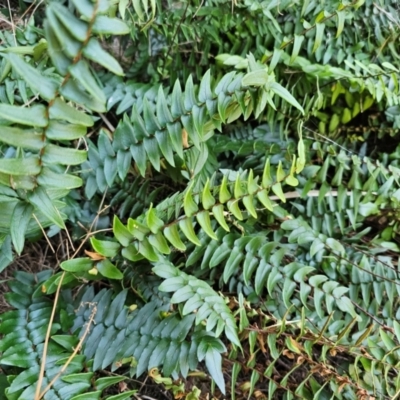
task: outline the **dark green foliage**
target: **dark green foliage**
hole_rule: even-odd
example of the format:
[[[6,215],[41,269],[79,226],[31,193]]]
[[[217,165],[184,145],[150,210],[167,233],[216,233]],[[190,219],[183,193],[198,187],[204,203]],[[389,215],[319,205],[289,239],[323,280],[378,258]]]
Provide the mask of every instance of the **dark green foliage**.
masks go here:
[[[136,379],[146,374],[186,399],[195,398],[196,370],[205,368],[215,383],[203,395],[278,398],[394,398],[400,391],[398,348],[400,340],[398,254],[400,183],[398,132],[400,125],[398,60],[400,21],[393,2],[354,1],[345,3],[242,0],[146,1],[70,0],[45,4],[43,25],[35,26],[33,19],[13,37],[10,32],[1,33],[0,96],[0,208],[0,270],[13,260],[13,251],[22,254],[26,238],[35,239],[44,227],[51,234],[67,228],[76,244],[91,237],[86,253],[61,262],[60,269],[34,278],[18,271],[7,298],[14,310],[1,315],[0,365],[7,379],[6,399],[33,399],[54,292],[62,285],[45,364],[44,386],[56,375],[82,337],[84,345],[44,399],[126,399],[132,392],[103,392],[127,377]],[[168,378],[183,379],[183,388],[168,386]]]

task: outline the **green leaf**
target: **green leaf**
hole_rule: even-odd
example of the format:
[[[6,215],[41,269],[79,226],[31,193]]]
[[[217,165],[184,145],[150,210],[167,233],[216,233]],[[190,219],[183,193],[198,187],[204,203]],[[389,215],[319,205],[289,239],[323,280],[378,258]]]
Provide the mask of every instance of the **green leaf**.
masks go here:
[[[215,382],[223,394],[225,395],[225,384],[222,371],[222,358],[218,350],[211,347],[209,347],[206,352],[205,359],[206,366],[212,378]]]
[[[55,97],[58,85],[48,77],[44,77],[38,70],[30,65],[24,61],[21,57],[14,54],[8,54],[7,58],[18,73],[28,84],[31,88],[34,93],[39,93],[41,97],[48,101],[52,100]]]
[[[87,151],[83,150],[77,150],[73,148],[63,147],[51,144],[48,144],[45,148],[43,154],[42,159],[44,163],[50,164],[73,165],[78,165],[86,161],[87,157]]]
[[[157,113],[157,118],[159,122],[162,126],[166,126],[169,123],[173,122],[173,119],[168,106],[162,86],[160,86],[158,92],[156,109]]]
[[[75,348],[79,341],[79,340],[76,336],[68,335],[55,335],[51,336],[51,339],[63,347],[68,351],[72,352],[74,348]],[[93,375],[93,372],[89,374]]]
[[[39,160],[37,157],[30,157],[28,158],[17,159],[15,158],[0,158],[0,172],[7,174],[18,176],[25,175],[35,175],[39,174],[41,170]]]
[[[46,107],[40,104],[29,107],[14,106],[6,104],[0,104],[0,118],[23,125],[26,125],[34,127],[44,127],[48,125],[48,120],[46,115],[47,111]]]
[[[3,383],[0,379],[0,399],[2,400],[9,399],[13,399],[13,397],[9,397],[8,395],[13,394],[18,394],[18,391],[24,388],[37,382],[37,377],[39,373],[40,369],[39,364],[27,369],[21,373],[12,381],[10,387],[6,393],[8,398],[2,396],[2,389],[7,386],[7,380]]]
[[[277,170],[276,177],[277,182],[280,182],[284,180],[286,176],[286,174],[284,170],[283,171],[282,163],[280,160],[278,166]]]
[[[253,202],[253,196],[244,196],[242,200],[244,205],[246,209],[253,218],[257,219],[257,215]]]
[[[69,70],[71,74],[87,91],[89,93],[101,103],[106,103],[106,97],[102,89],[98,85],[91,72],[89,69],[89,66],[87,62],[81,59],[80,61],[71,66]]]
[[[113,224],[113,232],[115,237],[119,242],[122,246],[127,247],[134,238],[134,237],[127,228],[120,220],[117,215],[114,215]]]
[[[48,53],[53,64],[58,72],[63,76],[67,75],[69,66],[72,64],[72,60],[66,56],[60,43],[57,36],[57,31],[51,25],[47,18],[44,22],[45,37],[46,37],[48,49]]]
[[[101,390],[97,390],[99,391],[92,392],[88,392],[74,396],[70,399],[73,400],[100,400],[102,392]]]
[[[212,228],[211,223],[210,217],[208,211],[204,211],[196,214],[196,218],[202,228],[206,233],[208,236],[215,240],[219,240],[218,239]]]
[[[161,232],[160,231],[157,233],[149,236],[148,239],[150,244],[161,253],[164,254],[170,254],[171,251],[166,240]]]
[[[272,190],[284,204],[286,201],[286,199],[284,194],[282,190],[281,184],[280,183],[275,183],[272,187],[271,186]]]
[[[215,218],[221,227],[228,232],[230,231],[229,227],[226,222],[225,219],[225,213],[224,208],[222,204],[221,204],[214,206],[212,209],[213,214]]]
[[[61,190],[78,188],[82,186],[82,179],[76,176],[64,173],[59,173],[53,172],[49,167],[43,167],[40,173],[37,178],[37,183],[43,187],[54,188],[63,189]]]
[[[53,10],[51,6],[46,9],[47,21],[59,43],[62,47],[62,52],[68,57],[73,60],[77,57],[80,52],[82,47],[82,43],[75,39],[74,37],[59,20]]]
[[[123,376],[112,376],[108,377],[104,377],[100,378],[95,381],[94,386],[95,387],[99,390],[103,390],[120,382],[124,381],[127,378]]]
[[[51,106],[49,110],[49,114],[51,119],[62,120],[69,122],[73,124],[82,125],[87,127],[91,127],[94,123],[93,119],[89,116],[80,111],[79,111],[72,107],[68,105],[61,99],[57,98]]]
[[[282,98],[287,102],[299,110],[300,110],[303,115],[304,115],[304,110],[300,104],[297,101],[290,93],[290,92],[278,83],[276,82],[271,82],[268,87],[271,91],[276,94]]]
[[[193,182],[187,189],[185,194],[183,203],[185,214],[188,218],[194,214],[198,211],[198,207],[196,203],[195,203],[193,199],[192,192]]]
[[[26,149],[37,150],[41,150],[45,143],[42,139],[42,133],[32,130],[16,128],[12,128],[8,126],[2,126],[0,132],[0,140],[3,142],[15,147],[22,147]]]
[[[81,125],[76,125],[65,123],[60,122],[53,120],[51,120],[46,130],[46,137],[50,139],[57,140],[73,140],[81,138],[85,136],[86,132],[86,128]]]
[[[139,242],[139,252],[147,259],[152,262],[154,262],[159,261],[159,257],[152,246],[146,238],[143,239],[143,240]]]
[[[102,12],[108,11],[108,6],[110,5],[106,2],[102,2],[96,3],[96,9],[94,4],[89,0],[72,0],[72,2],[81,16],[86,20],[91,20],[96,14],[96,12],[100,12],[101,11],[100,7],[102,6],[100,5],[106,6],[106,10],[102,10]]]
[[[323,23],[316,23],[316,29],[315,27],[316,32],[314,44],[313,49],[312,51],[315,52],[320,46],[323,39],[324,34],[325,24]]]
[[[336,303],[339,309],[350,314],[352,317],[356,317],[359,318],[356,313],[352,301],[346,296],[342,296],[341,298],[337,299],[336,298]]]
[[[210,189],[210,182],[208,178],[204,188],[202,192],[202,204],[205,210],[206,209],[207,210],[214,206],[215,202],[216,202],[214,197],[212,195]]]
[[[58,209],[57,209],[48,195],[45,189],[41,187],[37,187],[33,192],[28,194],[28,201],[32,204],[51,221],[56,225],[61,228],[65,228],[64,222]]]
[[[91,244],[93,248],[97,253],[102,255],[102,256],[111,258],[116,256],[118,253],[120,249],[120,244],[116,242],[110,241],[99,240],[93,237],[90,240]]]
[[[232,196],[229,191],[227,185],[227,177],[228,176],[224,175],[221,185],[219,193],[219,199],[220,203],[225,203],[232,198]]]
[[[197,237],[194,231],[192,222],[191,218],[185,218],[179,221],[179,226],[182,231],[187,238],[189,240],[194,244],[201,247],[201,243]]]
[[[245,86],[257,86],[255,87],[261,86],[267,83],[269,78],[268,71],[264,69],[260,69],[260,70],[250,72],[243,77],[242,81],[242,85]]]
[[[16,252],[20,255],[23,249],[25,240],[25,236],[29,222],[32,217],[33,212],[33,208],[31,204],[22,202],[18,202],[14,209],[11,219],[11,227],[10,231],[13,244]]]
[[[228,201],[227,206],[229,210],[235,217],[236,218],[241,221],[243,220],[243,216],[241,211],[239,207],[239,200],[230,200],[232,201]]]
[[[257,183],[258,177],[255,180],[253,170],[250,170],[249,172],[247,186],[248,193],[251,195],[255,194],[260,188]]]
[[[198,97],[200,101],[200,102],[204,103],[208,100],[212,100],[213,96],[211,89],[211,74],[210,70],[207,70],[202,79],[200,85]]]
[[[158,289],[161,291],[166,292],[175,292],[181,289],[185,285],[185,281],[183,277],[181,276],[174,276],[163,281],[160,285]]]
[[[90,110],[102,113],[106,111],[106,107],[105,102],[101,101],[97,98],[93,96],[85,90],[79,82],[73,79],[68,79],[65,84],[61,86],[60,90],[60,94],[67,99],[81,105]]]
[[[336,38],[338,38],[341,34],[343,32],[345,19],[346,13],[347,12],[343,10],[341,11],[336,11],[337,19],[337,29]]]
[[[57,16],[57,17],[62,24],[69,32],[73,36],[78,40],[84,43],[90,32],[89,27],[87,23],[75,17],[69,9],[62,5],[58,3],[52,3],[49,7],[49,11],[53,11]]]
[[[270,159],[268,158],[264,167],[264,169],[262,179],[262,187],[267,188],[269,188],[274,182],[271,176]]]
[[[100,261],[96,266],[97,270],[105,277],[109,279],[116,279],[120,280],[123,279],[123,273],[113,264],[107,259]]]
[[[292,64],[297,57],[299,53],[302,43],[303,42],[305,38],[303,35],[299,35],[295,34],[294,37],[293,49],[292,52],[290,60],[290,64]]]
[[[239,175],[238,173],[235,181],[234,190],[234,198],[237,199],[241,198],[245,193],[242,187],[242,185],[241,180]]]
[[[116,59],[103,49],[100,44],[95,38],[91,38],[88,43],[84,48],[83,52],[84,56],[90,60],[99,64],[110,71],[117,75],[123,76],[124,74],[122,68]]]
[[[146,212],[146,223],[152,233],[156,234],[157,233],[163,228],[165,224],[163,220],[162,220],[158,217],[155,209],[151,205],[150,209]]]
[[[72,273],[79,272],[86,272],[93,268],[93,260],[89,258],[75,258],[77,259],[66,260],[68,261],[63,261],[60,265],[63,270],[69,272],[74,272]]]
[[[96,18],[92,27],[92,32],[98,34],[124,35],[130,32],[128,25],[123,21],[119,19],[115,18],[111,18],[103,15],[98,15]]]
[[[130,400],[134,394],[135,395],[138,391],[136,390],[131,390],[123,393],[107,397],[106,400]],[[73,400],[72,398],[71,400]]]
[[[175,223],[172,225],[168,226],[163,230],[164,235],[171,244],[177,249],[181,251],[185,251],[186,247],[179,236],[178,228]]]

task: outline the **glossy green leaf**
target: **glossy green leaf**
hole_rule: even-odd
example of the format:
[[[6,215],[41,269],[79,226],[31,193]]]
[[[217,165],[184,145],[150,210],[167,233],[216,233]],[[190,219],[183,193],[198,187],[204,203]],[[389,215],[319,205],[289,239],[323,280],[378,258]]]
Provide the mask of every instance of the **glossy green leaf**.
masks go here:
[[[110,396],[105,399],[109,400],[129,400],[139,391],[135,390],[131,390],[119,394]]]
[[[125,35],[130,32],[130,30],[126,23],[120,19],[107,17],[107,16],[100,15],[96,17],[92,29],[93,33],[100,34]]]
[[[99,272],[105,277],[109,279],[119,279],[117,280],[123,279],[123,273],[113,264],[107,259],[105,259],[96,264],[96,267]]]
[[[21,175],[35,175],[39,174],[41,170],[38,157],[30,157],[28,158],[17,159],[15,158],[0,158],[0,172],[5,174],[16,175],[20,176]]]
[[[78,104],[90,110],[97,112],[102,113],[106,111],[106,107],[105,102],[98,98],[93,96],[88,92],[85,89],[80,83],[74,79],[68,79],[65,84],[61,86],[60,91],[61,95],[68,100]],[[95,87],[94,90],[98,90]]]
[[[14,54],[10,54],[7,56],[12,66],[18,73],[28,84],[31,88],[34,93],[39,93],[41,97],[48,101],[52,100],[55,97],[58,86],[50,77],[44,77],[38,70],[27,63],[19,56]]]
[[[80,61],[72,65],[69,70],[71,74],[87,91],[89,93],[101,103],[106,103],[106,97],[103,91],[99,86],[96,81],[91,71],[90,71],[88,63],[84,60],[80,60]]]
[[[77,110],[71,106],[67,104],[61,99],[57,98],[52,104],[49,110],[49,114],[51,119],[62,120],[69,122],[73,124],[82,125],[88,127],[93,126],[94,121],[90,116],[85,114],[82,112]]]
[[[12,128],[8,126],[2,126],[0,132],[0,141],[1,141],[15,147],[22,147],[26,149],[35,150],[40,150],[45,144],[42,138],[42,134],[39,130],[37,131],[29,129]]]
[[[221,204],[214,206],[212,209],[213,215],[221,227],[227,231],[228,233],[230,229],[225,220],[225,215],[226,213],[222,204]]]
[[[209,214],[207,211],[203,211],[196,214],[196,218],[202,228],[207,234],[210,237],[215,240],[219,240],[218,239],[212,228]]]
[[[157,233],[149,236],[148,239],[150,244],[161,253],[164,254],[170,254],[171,252],[170,248],[166,240],[161,232]]]
[[[266,164],[265,163],[262,179],[262,186],[265,188],[269,188],[274,182],[271,176],[271,172],[270,161],[268,157]]]
[[[242,81],[242,85],[245,86],[261,86],[267,83],[268,81],[269,76],[267,70],[263,69],[259,70],[250,72],[243,77]]]
[[[72,273],[79,272],[86,272],[90,270],[93,266],[93,260],[89,258],[75,258],[77,259],[66,260],[68,261],[63,261],[60,265],[63,270],[69,272],[74,272]]]
[[[16,252],[20,255],[24,247],[25,240],[25,236],[29,222],[32,217],[33,211],[33,207],[28,203],[18,202],[14,209],[11,219],[11,227],[10,231],[13,244]]]
[[[207,181],[202,192],[202,204],[205,210],[206,209],[207,210],[214,206],[214,205],[216,201],[214,197],[212,195],[210,189],[210,182],[208,178]]]
[[[127,378],[123,376],[110,376],[108,377],[103,377],[99,378],[95,381],[94,386],[99,390],[103,390],[120,382],[124,381]]]
[[[159,218],[155,209],[151,207],[150,208],[146,213],[146,221],[147,225],[151,231],[151,232],[155,234],[159,232],[164,226],[165,225],[164,221]]]
[[[225,394],[225,384],[222,372],[222,358],[219,352],[215,348],[210,347],[207,351],[205,356],[205,360],[206,366],[211,376],[223,394]]]
[[[317,50],[320,46],[323,39],[325,24],[323,23],[316,23],[316,27],[315,30],[316,34],[315,35],[315,39],[313,48],[313,52],[317,51]]]
[[[282,162],[280,161],[278,165],[276,176],[277,183],[283,181],[285,179],[286,175],[285,171],[284,171],[282,166]]]
[[[301,46],[305,38],[303,35],[299,35],[295,34],[294,36],[294,40],[292,52],[290,60],[290,64],[291,62],[292,64],[297,57],[301,48]]]
[[[346,13],[343,9],[342,11],[336,11],[337,21],[337,29],[336,38],[338,38],[341,34],[343,32],[345,20]]]
[[[143,240],[139,242],[139,247],[138,249],[140,253],[141,254],[147,259],[152,262],[160,261],[159,260],[159,256],[158,256],[150,242],[145,238]]]
[[[245,193],[245,192],[242,187],[242,182],[241,182],[239,174],[238,174],[235,181],[234,190],[234,195],[235,199],[238,199],[242,197]]]
[[[114,215],[113,222],[113,232],[115,237],[122,246],[127,247],[134,238],[133,236],[127,228],[120,220],[117,215]]]
[[[33,192],[28,194],[28,201],[32,204],[51,221],[56,225],[61,228],[65,228],[64,222],[61,215],[59,211],[55,206],[45,189],[41,187],[37,187]]]
[[[49,9],[55,13],[60,21],[66,29],[68,29],[69,33],[75,37],[79,41],[83,42],[87,39],[89,32],[89,28],[88,24],[81,20],[75,17],[70,10],[66,7],[58,3],[52,3]]]
[[[257,219],[257,215],[253,202],[253,196],[244,196],[242,200],[244,205],[246,209],[253,218]]]
[[[50,164],[73,165],[78,165],[86,161],[87,157],[87,152],[83,150],[77,150],[72,148],[57,146],[58,145],[48,144],[45,148],[43,154],[42,159],[44,163]]]
[[[36,105],[29,107],[23,108],[19,106],[14,106],[6,104],[0,104],[0,118],[23,125],[26,125],[34,127],[44,127],[48,125],[48,120],[46,115],[47,111],[43,105]]]
[[[120,249],[120,244],[116,242],[100,240],[93,237],[90,240],[91,244],[93,248],[97,253],[102,255],[102,256],[111,258],[116,256],[118,253]]]
[[[99,42],[95,38],[91,38],[86,46],[84,47],[83,52],[84,56],[90,60],[101,65],[102,66],[115,74],[121,76],[124,74],[122,68],[117,60],[107,52],[103,49]]]
[[[45,187],[63,189],[71,189],[78,188],[82,186],[82,180],[80,177],[69,174],[63,173],[59,173],[55,172],[48,167],[43,167],[40,173],[37,178],[37,183],[42,186]]]
[[[194,231],[193,224],[191,218],[185,218],[179,221],[179,226],[182,231],[188,240],[189,240],[194,244],[198,246],[202,245],[201,244]]]
[[[239,201],[237,200],[230,200],[232,201],[228,201],[227,206],[229,210],[235,217],[236,218],[241,221],[242,219],[243,221],[243,216],[241,211],[239,207]]]
[[[298,102],[287,89],[286,89],[278,83],[276,82],[271,82],[268,87],[271,91],[299,110],[303,114],[304,114],[304,110],[300,104]]]
[[[185,213],[186,216],[189,217],[196,213],[198,210],[198,206],[193,199],[192,193],[192,189],[193,185],[192,183],[187,190],[186,190],[184,198],[183,205]]]
[[[85,126],[73,124],[58,122],[60,121],[51,120],[46,130],[46,137],[50,139],[57,140],[73,140],[81,138],[85,136],[86,130]]]
[[[271,186],[272,190],[275,194],[281,201],[285,203],[286,201],[285,195],[284,194],[280,183],[275,183],[272,187]]]

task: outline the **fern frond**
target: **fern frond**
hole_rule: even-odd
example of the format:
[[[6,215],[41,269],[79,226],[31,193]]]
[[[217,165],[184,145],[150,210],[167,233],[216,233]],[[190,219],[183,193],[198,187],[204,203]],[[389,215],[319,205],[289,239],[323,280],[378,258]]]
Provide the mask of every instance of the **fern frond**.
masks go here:
[[[109,290],[103,290],[94,296],[93,289],[84,292],[80,300],[82,307],[78,310],[72,331],[80,330],[80,337],[85,330],[85,324],[90,314],[91,304],[95,306],[97,310],[95,319],[96,324],[87,337],[83,353],[89,358],[93,358],[93,370],[100,370],[112,365],[112,370],[116,370],[125,363],[129,361],[132,375],[140,376],[146,371],[152,368],[163,366],[163,375],[168,376],[181,373],[185,378],[189,371],[196,368],[199,360],[206,358],[206,365],[209,357],[220,358],[220,353],[226,351],[224,344],[212,334],[201,329],[191,336],[191,341],[187,341],[187,336],[192,327],[195,318],[194,314],[181,317],[175,313],[168,313],[168,305],[159,308],[155,302],[150,302],[138,310],[131,312],[125,305],[127,291],[122,291],[113,299],[113,292]],[[218,364],[214,369],[210,369],[210,373],[222,390],[224,390],[222,377]]]

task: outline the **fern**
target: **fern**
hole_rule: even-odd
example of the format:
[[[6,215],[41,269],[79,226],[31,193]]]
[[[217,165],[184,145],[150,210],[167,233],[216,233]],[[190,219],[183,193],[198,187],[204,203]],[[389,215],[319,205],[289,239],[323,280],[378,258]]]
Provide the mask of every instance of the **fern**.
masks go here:
[[[53,305],[49,299],[40,295],[40,284],[49,277],[51,271],[46,271],[35,276],[26,273],[18,272],[15,280],[8,285],[12,291],[6,294],[7,300],[15,309],[2,314],[1,332],[3,337],[0,343],[1,358],[0,362],[5,370],[15,371],[10,377],[5,393],[8,399],[32,399],[35,395],[37,380],[42,359],[43,349],[48,324]],[[78,345],[78,337],[67,333],[70,327],[71,307],[62,307],[59,320],[51,326],[51,340],[49,344],[46,358],[45,373],[41,390],[46,391],[45,398],[52,399],[72,399],[77,400],[83,398],[81,394],[84,393],[85,398],[98,398],[104,389],[113,384],[124,379],[123,377],[113,378],[96,378],[93,372],[87,372],[87,359],[82,355],[75,355],[66,368],[62,367],[69,357],[73,356],[73,348]],[[65,293],[64,304],[71,302],[71,294]],[[57,377],[50,388],[45,388]],[[107,399],[117,399],[114,395]]]
[[[36,278],[18,273],[7,300],[17,309],[1,315],[0,367],[7,379],[6,398],[33,398],[53,294],[60,288],[61,292],[45,367],[44,386],[56,375],[81,340],[84,345],[44,398],[127,399],[133,391],[113,395],[102,390],[119,382],[126,376],[138,378],[146,374],[157,383],[164,382],[175,397],[198,397],[196,376],[204,366],[216,385],[210,384],[205,391],[217,398],[223,396],[261,397],[266,389],[270,398],[395,398],[399,392],[398,363],[399,324],[397,251],[399,192],[399,149],[395,147],[399,121],[398,17],[391,2],[354,1],[341,4],[332,2],[279,2],[212,0],[181,3],[174,1],[106,1],[49,1],[43,8],[43,27],[39,18],[14,31],[1,31],[0,96],[1,153],[0,166],[0,270],[23,250],[25,238],[36,240],[44,227],[51,235],[67,226],[79,250],[90,237],[86,250]]]
[[[81,186],[82,181],[79,177],[67,173],[67,167],[80,164],[86,159],[86,151],[60,145],[84,137],[87,128],[93,125],[93,119],[86,113],[78,110],[65,101],[71,101],[90,111],[105,112],[106,98],[89,67],[88,61],[94,60],[115,73],[121,75],[122,69],[114,58],[102,49],[98,41],[93,35],[110,33],[123,34],[128,32],[127,27],[122,21],[105,16],[111,4],[104,2],[97,6],[88,2],[74,2],[81,13],[82,20],[74,16],[68,8],[54,1],[46,7],[45,36],[48,46],[47,56],[51,59],[40,65],[36,62],[40,54],[33,57],[18,57],[18,48],[9,47],[1,53],[3,74],[8,74],[11,70],[24,80],[29,88],[29,98],[24,85],[19,85],[23,102],[27,103],[35,96],[39,97],[43,103],[24,108],[22,104],[17,105],[14,101],[13,91],[9,85],[10,104],[1,104],[0,115],[2,122],[0,141],[9,147],[7,157],[0,159],[0,184],[5,187],[2,202],[5,208],[3,227],[14,227],[10,232],[13,244],[18,254],[22,251],[26,234],[39,229],[38,224],[43,227],[54,224],[63,229],[65,216],[60,213],[63,204],[55,201],[66,195],[70,189]],[[55,67],[57,73],[45,72],[44,67],[46,62]]]

